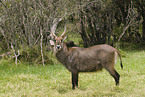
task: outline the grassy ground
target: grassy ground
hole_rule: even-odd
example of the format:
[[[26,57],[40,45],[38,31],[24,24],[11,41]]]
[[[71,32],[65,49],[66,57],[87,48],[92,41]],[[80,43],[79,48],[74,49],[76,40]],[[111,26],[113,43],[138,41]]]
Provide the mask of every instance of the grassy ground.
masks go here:
[[[8,63],[10,62],[6,60],[1,60],[0,63],[0,97],[53,97],[103,97],[145,97],[145,51],[141,50],[143,51],[134,51],[130,52],[124,51],[124,55],[123,60],[124,69],[122,70],[121,70],[119,62],[117,63],[116,68],[119,73],[121,76],[120,82],[120,86],[115,86],[115,84],[114,80],[105,69],[101,72],[93,73],[80,73],[79,78],[79,86],[76,90],[72,90],[71,87],[71,76],[70,72],[65,69],[65,67],[59,64],[57,65],[49,65],[44,67],[42,66],[38,66],[23,64],[18,64],[18,66],[16,66],[12,63]]]

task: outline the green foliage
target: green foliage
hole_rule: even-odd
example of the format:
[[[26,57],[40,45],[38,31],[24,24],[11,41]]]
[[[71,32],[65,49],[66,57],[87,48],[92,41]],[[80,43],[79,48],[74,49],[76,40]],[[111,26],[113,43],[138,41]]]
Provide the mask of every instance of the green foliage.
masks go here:
[[[16,66],[14,63],[9,63],[9,61],[7,60],[1,60],[0,63],[0,93],[0,97],[17,97],[21,96],[28,97],[77,97],[144,97],[145,95],[145,65],[144,61],[145,57],[145,52],[144,50],[140,51],[129,51],[121,50],[126,53],[126,57],[123,57],[123,61],[124,69],[120,69],[119,61],[117,61],[116,68],[119,73],[121,77],[119,86],[115,86],[115,83],[113,79],[106,70],[101,71],[103,72],[91,73],[80,73],[79,76],[79,86],[76,90],[72,90],[71,87],[71,75],[64,66],[60,65],[46,65],[45,67],[41,66],[36,66],[32,65],[24,64],[21,63]]]
[[[139,43],[132,41],[134,42],[121,42],[119,43],[119,47],[120,49],[124,49],[126,51],[131,51],[129,52],[136,51],[140,51],[145,49],[145,43]]]
[[[23,47],[20,52],[20,56],[17,58],[22,62],[26,62],[30,64],[36,64],[34,65],[38,64],[36,65],[42,64],[42,63],[41,48],[38,46],[34,46],[31,48],[25,47],[25,50]],[[46,64],[53,64],[56,62],[52,59],[54,59],[54,56],[52,52],[48,52],[47,49],[48,48],[43,48],[43,52],[44,62]]]

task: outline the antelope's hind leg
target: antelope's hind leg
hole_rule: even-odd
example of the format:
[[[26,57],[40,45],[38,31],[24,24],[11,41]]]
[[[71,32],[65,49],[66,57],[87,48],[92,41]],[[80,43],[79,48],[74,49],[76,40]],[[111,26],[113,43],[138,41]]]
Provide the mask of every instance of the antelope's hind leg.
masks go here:
[[[105,68],[115,80],[116,84],[117,87],[119,84],[120,75],[119,74],[115,69],[107,69]]]
[[[114,78],[116,82],[116,86],[120,85],[119,84],[120,75],[119,74],[116,70],[114,70],[117,77],[118,78]]]

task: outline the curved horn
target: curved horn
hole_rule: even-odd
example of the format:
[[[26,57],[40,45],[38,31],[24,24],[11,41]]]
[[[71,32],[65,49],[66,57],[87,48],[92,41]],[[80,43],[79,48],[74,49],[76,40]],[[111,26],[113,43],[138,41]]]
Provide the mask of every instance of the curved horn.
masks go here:
[[[55,32],[56,29],[58,24],[62,19],[62,18],[59,19],[55,18],[53,22],[53,26],[51,27],[51,31],[52,35],[56,37]]]
[[[55,32],[57,25],[57,19],[55,18],[53,22],[53,26],[51,26],[51,33],[54,37],[55,35],[56,37]]]
[[[61,36],[63,36],[65,34],[66,30],[66,21],[65,23],[65,27],[64,31]]]

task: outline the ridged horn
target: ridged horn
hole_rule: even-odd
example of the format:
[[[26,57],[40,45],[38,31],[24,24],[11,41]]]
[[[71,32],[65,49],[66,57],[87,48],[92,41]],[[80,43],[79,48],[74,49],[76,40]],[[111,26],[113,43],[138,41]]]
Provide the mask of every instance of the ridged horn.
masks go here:
[[[65,34],[66,30],[66,23],[65,21],[65,26],[64,31],[61,36],[63,36]]]
[[[56,17],[53,22],[53,26],[51,28],[51,34],[56,37],[55,32],[56,29],[58,24],[62,19],[62,18],[59,19],[59,21]]]

